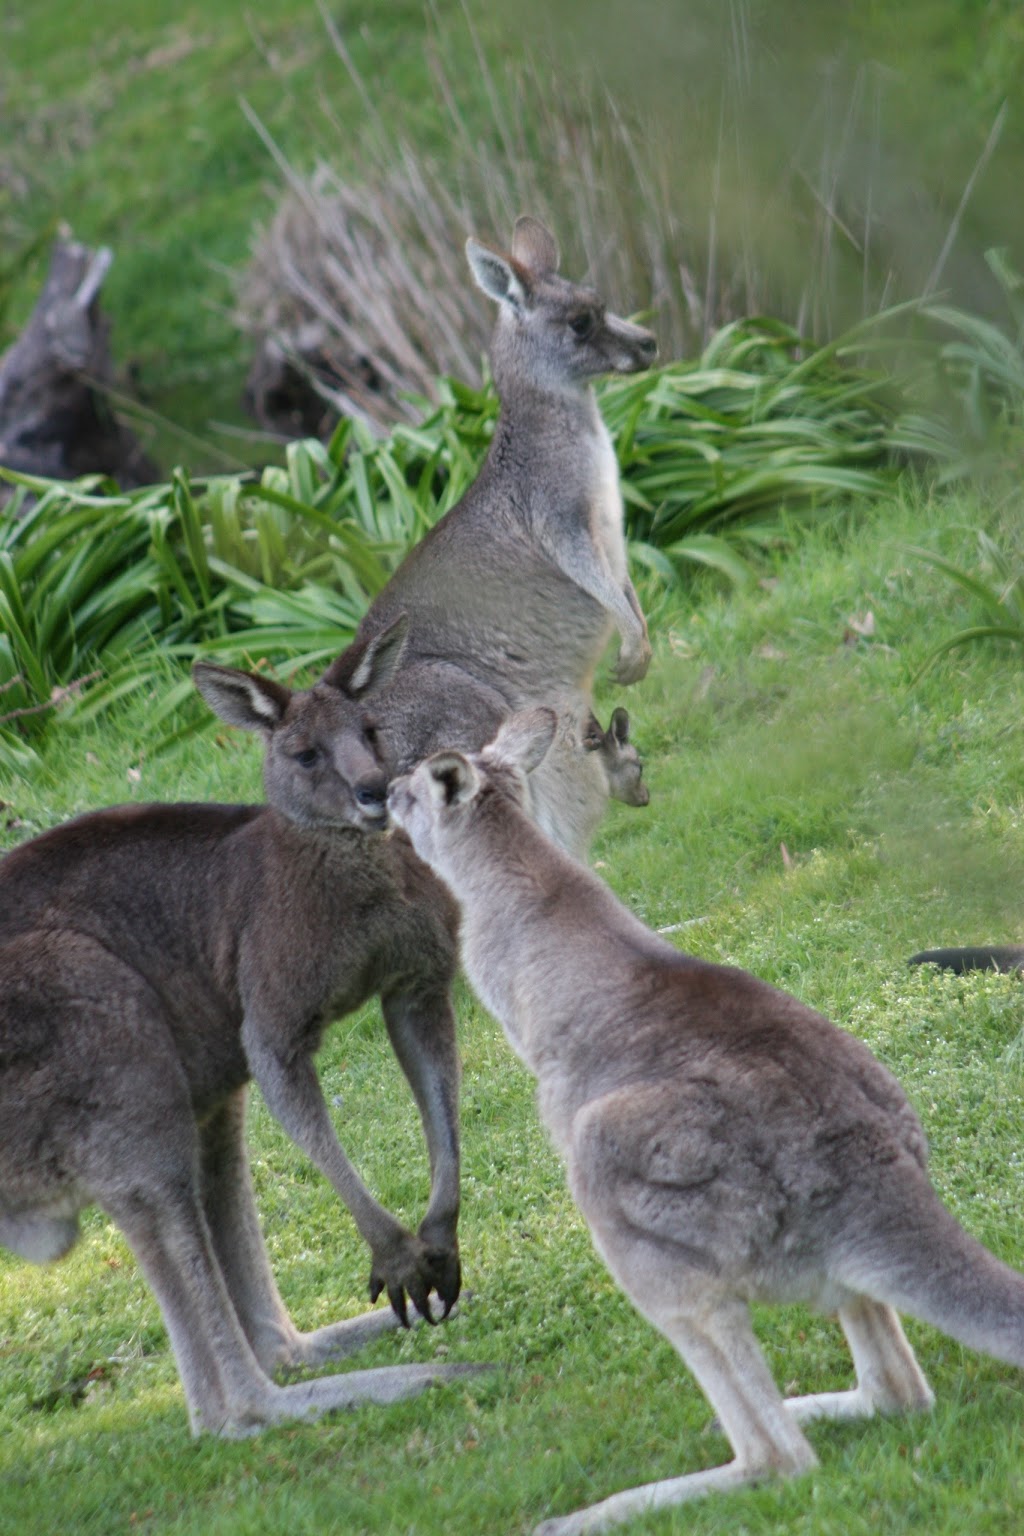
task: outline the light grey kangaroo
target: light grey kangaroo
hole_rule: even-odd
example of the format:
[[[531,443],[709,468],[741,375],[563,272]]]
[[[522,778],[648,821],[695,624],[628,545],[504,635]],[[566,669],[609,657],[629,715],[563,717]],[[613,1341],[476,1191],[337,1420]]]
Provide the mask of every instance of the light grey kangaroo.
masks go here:
[[[87,814],[14,849],[0,863],[0,1244],[37,1263],[59,1258],[77,1239],[79,1210],[97,1202],[122,1229],[160,1304],[185,1392],[192,1430],[238,1435],[283,1418],[408,1395],[452,1372],[426,1365],[358,1372],[282,1387],[269,1379],[275,1369],[338,1359],[407,1317],[406,1293],[425,1316],[434,1290],[447,1312],[459,1292],[458,1062],[449,990],[456,964],[457,916],[453,901],[400,836],[384,836],[386,777],[375,754],[366,706],[398,652],[381,650],[356,699],[323,685],[298,693],[264,677],[197,663],[194,681],[223,720],[263,735],[267,805],[136,805]],[[275,1287],[259,1226],[243,1134],[248,1080],[257,1081],[274,1116],[334,1186],[371,1249],[371,1299],[386,1287],[394,1309],[299,1333]],[[407,1231],[368,1191],[337,1141],[312,1062],[328,1022],[375,995],[422,1116],[433,1174],[430,1202],[417,1234]]]
[[[899,1084],[860,1042],[793,998],[742,971],[680,954],[636,920],[597,878],[548,842],[523,812],[526,773],[541,762],[555,731],[551,713],[535,709],[507,721],[491,745],[475,756],[438,753],[389,788],[390,814],[461,903],[463,964],[476,991],[501,1022],[514,1049],[538,1078],[540,1114],[567,1164],[569,1182],[601,1257],[638,1308],[674,1344],[703,1387],[734,1450],[732,1463],[628,1490],[539,1528],[547,1536],[599,1531],[637,1514],[766,1477],[798,1475],[816,1463],[800,1424],[817,1417],[841,1418],[928,1408],[933,1397],[899,1325],[898,1309],[925,1320],[968,1345],[1024,1367],[1024,1279],[969,1236],[940,1202],[927,1177],[924,1133]],[[838,1314],[854,1358],[855,1389],[783,1400],[751,1331],[750,1302],[801,1300]]]
[[[502,407],[485,463],[467,493],[418,544],[374,601],[350,646],[325,673],[325,681],[345,685],[363,663],[368,650],[402,613],[409,615],[410,636],[402,665],[377,705],[381,749],[390,773],[403,772],[441,746],[475,750],[485,745],[507,714],[530,704],[548,704],[559,716],[559,736],[531,788],[537,822],[561,845],[582,856],[607,803],[607,785],[598,761],[584,750],[594,674],[613,630],[621,636],[616,678],[628,684],[644,676],[651,656],[646,624],[628,574],[617,460],[590,386],[593,377],[610,372],[630,373],[651,364],[657,348],[652,333],[607,312],[597,293],[558,276],[558,248],[550,232],[533,218],[518,219],[508,256],[470,239],[465,247],[475,282],[499,305],[490,358]]]
[[[605,775],[608,797],[633,807],[646,807],[650,800],[649,789],[642,779],[643,765],[639,753],[630,740],[630,722],[628,713],[623,707],[616,707],[613,712],[608,729],[604,731],[595,716],[591,715],[583,741],[584,751],[595,753]]]

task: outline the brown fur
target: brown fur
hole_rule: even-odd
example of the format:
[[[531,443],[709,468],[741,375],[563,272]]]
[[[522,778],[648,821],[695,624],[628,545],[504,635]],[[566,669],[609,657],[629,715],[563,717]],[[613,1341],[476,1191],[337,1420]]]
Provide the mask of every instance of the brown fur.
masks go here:
[[[279,1418],[414,1392],[442,1373],[428,1367],[354,1374],[280,1388],[270,1380],[274,1369],[337,1359],[406,1316],[406,1296],[427,1316],[433,1290],[447,1312],[458,1294],[458,1065],[449,990],[456,965],[455,905],[400,835],[382,836],[386,780],[372,743],[364,700],[321,685],[302,694],[228,668],[197,665],[196,683],[219,714],[264,736],[267,806],[143,805],[101,810],[53,830],[10,852],[0,866],[0,1242],[31,1260],[56,1259],[75,1242],[78,1211],[95,1201],[119,1224],[157,1296],[170,1334],[194,1429],[237,1435]],[[299,1333],[276,1290],[259,1228],[244,1142],[245,1094],[254,1078],[276,1118],[335,1187],[372,1251],[371,1295],[387,1289],[395,1310]],[[417,1234],[408,1231],[372,1197],[337,1141],[312,1062],[329,1022],[375,996],[421,1112],[433,1170],[430,1204]],[[397,652],[384,650],[362,683],[369,698]]]

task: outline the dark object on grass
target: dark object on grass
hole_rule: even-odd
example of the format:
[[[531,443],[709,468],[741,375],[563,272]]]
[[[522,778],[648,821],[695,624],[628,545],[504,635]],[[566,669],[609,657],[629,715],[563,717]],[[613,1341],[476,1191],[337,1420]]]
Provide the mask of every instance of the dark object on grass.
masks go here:
[[[339,413],[318,387],[317,381],[333,386],[337,380],[325,347],[323,328],[315,323],[301,327],[286,339],[268,335],[261,340],[247,375],[244,398],[247,409],[265,430],[290,438],[316,436],[326,440],[339,419]],[[365,379],[368,390],[373,388],[373,380],[367,372]]]
[[[941,948],[923,951],[911,957],[907,964],[930,964],[960,974],[973,970],[988,969],[1004,973],[1016,971],[1024,972],[1024,946],[975,946]]]
[[[155,470],[134,435],[116,420],[105,395],[114,375],[109,348],[109,321],[100,313],[99,294],[113,257],[108,247],[93,251],[80,244],[61,240],[55,244],[44,288],[21,335],[0,359],[0,465],[30,474],[65,480],[97,472],[114,477],[123,488],[133,488],[156,478]]]

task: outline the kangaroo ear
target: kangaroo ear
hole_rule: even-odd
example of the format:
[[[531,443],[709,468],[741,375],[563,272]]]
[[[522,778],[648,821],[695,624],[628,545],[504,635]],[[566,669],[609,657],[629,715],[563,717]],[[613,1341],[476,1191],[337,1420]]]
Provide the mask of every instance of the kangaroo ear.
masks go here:
[[[409,622],[407,614],[403,613],[386,629],[369,641],[364,652],[346,685],[346,690],[354,697],[372,693],[384,686],[393,676],[401,662],[408,639]]]
[[[517,273],[511,261],[470,236],[466,243],[465,250],[473,276],[479,288],[494,301],[507,304],[518,311],[525,305],[527,295],[522,276]]]
[[[192,677],[196,687],[215,714],[228,724],[251,731],[271,731],[279,724],[292,696],[291,690],[284,685],[262,676],[198,660],[192,666]]]
[[[539,277],[556,273],[559,265],[559,251],[554,236],[540,221],[529,216],[522,216],[515,222],[511,250],[512,258],[532,275]]]
[[[426,762],[428,781],[433,802],[437,805],[450,806],[463,804],[475,797],[481,786],[481,778],[475,766],[461,753],[447,751],[434,754]]]
[[[557,722],[555,712],[542,707],[515,713],[504,722],[492,742],[486,747],[481,755],[486,761],[516,767],[528,774],[534,770],[546,756],[554,737]]]
[[[584,731],[582,743],[583,751],[589,753],[602,750],[605,745],[605,733],[596,717],[591,713]]]
[[[622,707],[617,707],[613,712],[610,724],[611,733],[620,746],[624,746],[629,742],[630,732],[630,722],[627,710]]]

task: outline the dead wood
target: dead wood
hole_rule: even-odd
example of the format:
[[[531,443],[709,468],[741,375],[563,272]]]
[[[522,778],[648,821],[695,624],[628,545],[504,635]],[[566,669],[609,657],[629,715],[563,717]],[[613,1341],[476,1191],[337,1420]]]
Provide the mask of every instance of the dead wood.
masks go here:
[[[66,480],[94,472],[113,476],[124,489],[156,479],[156,472],[133,433],[114,416],[105,393],[115,377],[109,346],[109,320],[100,312],[99,293],[113,258],[109,248],[93,249],[62,239],[55,244],[43,291],[21,335],[0,358],[0,464],[22,472]]]

